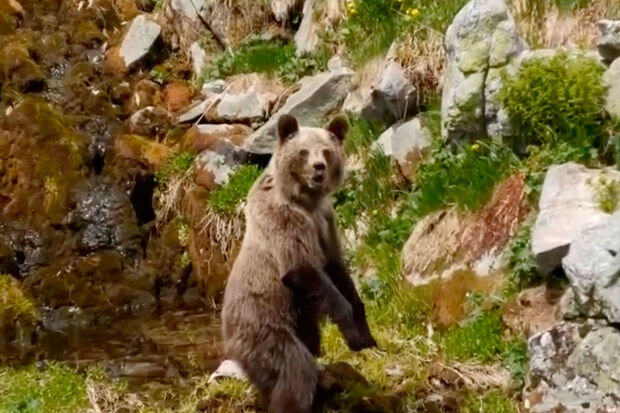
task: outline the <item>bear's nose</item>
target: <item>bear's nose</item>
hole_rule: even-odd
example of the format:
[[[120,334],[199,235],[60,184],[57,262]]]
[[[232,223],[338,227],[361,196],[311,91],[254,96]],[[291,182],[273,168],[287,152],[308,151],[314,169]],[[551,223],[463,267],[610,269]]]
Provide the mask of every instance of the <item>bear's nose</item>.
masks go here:
[[[326,168],[326,166],[324,162],[316,162],[313,164],[313,168],[317,171],[324,171]]]

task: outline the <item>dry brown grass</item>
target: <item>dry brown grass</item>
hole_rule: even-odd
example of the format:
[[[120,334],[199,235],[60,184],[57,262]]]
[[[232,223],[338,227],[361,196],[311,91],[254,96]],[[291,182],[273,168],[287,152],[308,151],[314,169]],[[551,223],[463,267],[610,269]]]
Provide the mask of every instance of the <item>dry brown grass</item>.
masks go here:
[[[416,32],[409,33],[402,41],[398,43],[395,51],[396,59],[403,67],[409,79],[418,91],[418,96],[423,99],[428,99],[439,95],[441,88],[441,83],[443,75],[445,62],[444,56],[443,37],[441,33],[429,29],[425,37],[422,41]]]
[[[403,250],[404,269],[407,277],[417,279],[427,279],[454,265],[472,265],[486,255],[495,253],[505,246],[524,218],[528,208],[525,198],[525,184],[522,176],[517,174],[510,177],[498,185],[490,201],[479,211],[475,213],[461,212],[455,208],[430,214],[417,224]]]
[[[522,35],[530,42],[530,46],[538,48],[554,48],[562,46],[585,48],[594,48],[597,36],[596,22],[601,19],[618,17],[620,13],[620,3],[616,0],[593,0],[584,8],[574,11],[560,11],[553,0],[511,0],[511,6],[518,26]]]

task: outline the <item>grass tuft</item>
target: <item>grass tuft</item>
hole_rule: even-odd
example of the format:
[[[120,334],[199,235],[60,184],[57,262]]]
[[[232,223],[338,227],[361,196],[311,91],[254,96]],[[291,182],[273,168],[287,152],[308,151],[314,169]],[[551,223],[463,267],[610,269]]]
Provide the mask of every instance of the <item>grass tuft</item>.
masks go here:
[[[196,157],[195,154],[188,152],[183,152],[178,154],[171,159],[155,173],[155,179],[158,185],[162,186],[169,182],[171,178],[182,175],[190,169]]]
[[[215,213],[230,216],[235,215],[245,200],[252,185],[261,174],[262,170],[255,165],[244,165],[240,167],[231,175],[227,184],[213,190],[209,199],[209,206]]]
[[[35,322],[39,317],[38,313],[32,301],[26,297],[22,290],[18,281],[9,275],[4,275],[0,274],[0,327],[14,324],[18,321]]]

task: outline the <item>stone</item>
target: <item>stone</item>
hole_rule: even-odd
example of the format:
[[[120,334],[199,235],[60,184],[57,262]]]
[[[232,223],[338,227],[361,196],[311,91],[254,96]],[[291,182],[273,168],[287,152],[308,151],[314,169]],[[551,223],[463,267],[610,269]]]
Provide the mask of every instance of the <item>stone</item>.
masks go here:
[[[239,93],[225,93],[221,96],[213,114],[209,113],[208,120],[231,122],[254,122],[264,120],[268,115],[271,104],[277,97],[258,93],[252,86],[249,90]]]
[[[121,158],[132,160],[138,163],[147,165],[153,170],[163,166],[172,155],[171,149],[165,145],[138,135],[125,134],[117,137],[114,141],[114,153]]]
[[[377,82],[371,89],[369,97],[361,111],[361,115],[367,119],[382,121],[386,120],[391,121],[402,119],[417,110],[417,90],[411,83],[407,77],[401,65],[397,61],[388,60],[380,74]]]
[[[504,0],[471,0],[456,16],[446,32],[445,45],[447,56],[447,65],[443,82],[442,109],[442,135],[451,141],[474,140],[486,136],[500,137],[510,134],[506,114],[502,111],[496,94],[501,88],[501,70],[512,62],[527,46],[519,35],[515,22]]]
[[[568,255],[562,261],[564,270],[569,280],[574,293],[574,297],[581,314],[591,317],[604,317],[611,323],[620,323],[620,211],[612,215],[600,220],[597,224],[580,232],[571,243]]]
[[[343,101],[351,89],[353,72],[347,69],[342,69],[337,71],[321,73],[311,77],[305,78],[300,81],[300,89],[289,97],[286,102],[264,125],[251,135],[246,146],[248,152],[259,154],[273,154],[277,140],[277,123],[280,116],[284,114],[288,114],[296,117],[300,125],[307,126],[321,126],[322,122],[328,121],[327,117],[340,109]]]
[[[208,6],[206,0],[172,0],[171,5],[172,9],[182,14],[186,17],[191,20],[198,20],[202,16],[203,16]]]
[[[215,102],[213,99],[208,98],[204,100],[193,104],[177,118],[178,123],[183,123],[193,121],[204,115],[207,110],[213,106]]]
[[[528,411],[540,413],[555,411],[578,412],[611,412],[620,410],[620,379],[617,374],[620,369],[620,333],[617,329],[590,322],[583,323],[563,322],[529,339],[528,344],[530,358],[529,383],[524,392],[524,404]]]
[[[248,381],[247,377],[243,369],[236,361],[232,360],[224,360],[218,367],[209,377],[208,382],[209,384],[215,382],[219,379],[224,378],[230,378],[242,381]]]
[[[318,23],[315,19],[315,0],[305,0],[303,8],[303,17],[298,30],[295,35],[294,39],[298,55],[310,54],[314,52],[319,42],[318,27]]]
[[[504,305],[502,309],[502,318],[507,327],[513,332],[521,333],[526,337],[530,337],[541,332],[546,331],[553,327],[559,320],[558,308],[561,291],[552,289],[545,285],[529,288],[522,291],[517,295],[508,300]]]
[[[201,152],[212,147],[218,141],[225,139],[237,146],[242,146],[246,139],[252,132],[251,128],[243,124],[198,124],[189,129],[185,135],[182,144],[184,149],[197,153]]]
[[[332,71],[337,71],[348,67],[346,62],[344,58],[340,55],[336,55],[329,59],[329,60],[327,64],[328,70],[334,72]]]
[[[148,18],[144,15],[139,15],[133,19],[122,41],[119,51],[119,55],[127,69],[145,57],[149,52],[156,41],[159,37],[161,32],[161,27],[156,23]]]
[[[168,111],[163,108],[159,107],[148,106],[134,113],[129,119],[129,125],[130,133],[140,135],[153,137],[167,133],[172,123],[172,118]]]
[[[607,94],[605,108],[612,118],[620,121],[620,59],[616,59],[612,63],[603,76],[604,81],[609,87]]]
[[[195,77],[199,78],[202,74],[207,64],[207,60],[208,56],[204,49],[200,46],[200,42],[196,41],[190,47],[189,51],[192,63],[192,66]]]
[[[430,147],[432,140],[432,136],[429,130],[423,126],[418,118],[414,118],[404,123],[394,125],[381,134],[378,140],[373,144],[373,148],[379,149],[386,155],[390,156],[399,166],[403,175],[409,179],[414,179],[417,164],[424,158]]]
[[[240,164],[244,161],[245,153],[237,147],[226,140],[220,140],[214,144],[211,148],[204,151],[199,154],[195,161],[196,176],[195,179],[196,184],[206,189],[211,190],[218,186],[225,185],[236,168]]]
[[[620,181],[620,172],[610,169],[604,171],[590,169],[575,163],[567,163],[550,167],[545,177],[539,203],[539,214],[533,229],[532,238],[532,251],[536,258],[539,272],[544,275],[549,273],[560,266],[563,257],[567,254],[570,245],[584,229],[595,226],[606,220],[609,215],[601,209],[597,197],[597,181],[603,173],[615,181]]]
[[[285,24],[289,22],[291,17],[292,12],[296,9],[298,9],[303,2],[303,0],[270,0],[271,9],[276,21],[282,24]]]
[[[214,95],[218,95],[222,93],[226,90],[227,86],[226,81],[222,80],[223,79],[220,79],[205,83],[202,88],[202,92],[205,97],[211,97]]]
[[[597,41],[597,46],[599,53],[606,61],[611,62],[620,56],[620,20],[608,20],[604,19],[599,21],[597,24],[599,35]]]

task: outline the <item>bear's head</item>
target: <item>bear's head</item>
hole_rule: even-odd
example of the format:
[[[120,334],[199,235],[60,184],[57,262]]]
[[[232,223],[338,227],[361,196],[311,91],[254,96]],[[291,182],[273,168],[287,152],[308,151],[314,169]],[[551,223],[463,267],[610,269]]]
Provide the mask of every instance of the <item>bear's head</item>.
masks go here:
[[[315,204],[342,184],[344,176],[344,155],[342,144],[348,129],[348,124],[344,116],[338,116],[333,119],[326,128],[299,127],[297,120],[291,115],[282,115],[279,120],[278,125],[279,145],[275,155],[275,174],[277,184],[284,196],[309,206]]]

